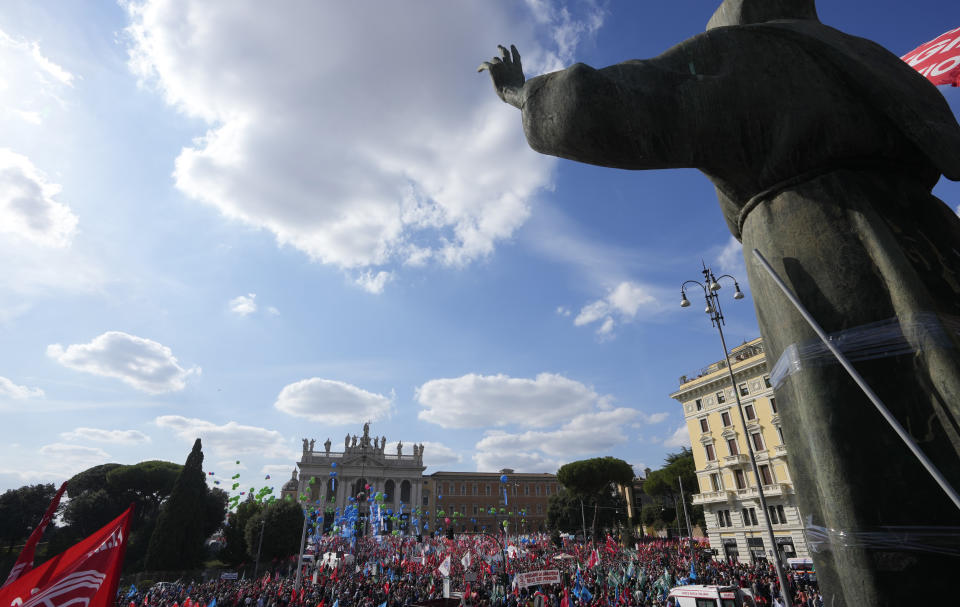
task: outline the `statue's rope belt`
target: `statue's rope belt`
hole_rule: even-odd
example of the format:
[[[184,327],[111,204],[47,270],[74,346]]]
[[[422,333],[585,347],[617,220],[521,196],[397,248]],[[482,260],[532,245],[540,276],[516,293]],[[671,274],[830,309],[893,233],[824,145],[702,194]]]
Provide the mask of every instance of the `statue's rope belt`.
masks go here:
[[[812,524],[809,519],[805,527],[808,546],[815,553],[845,548],[855,548],[879,551],[900,552],[922,552],[935,553],[952,556],[960,556],[960,527],[950,526],[885,526],[870,530],[861,530],[857,531],[833,529]]]
[[[830,340],[851,362],[855,362],[908,354],[934,348],[955,348],[954,342],[950,336],[960,336],[960,318],[928,312],[918,314],[907,320],[892,318],[829,334]],[[805,342],[790,344],[783,352],[772,368],[770,378],[774,388],[778,388],[788,377],[805,369],[837,364],[837,360],[821,340],[815,338]]]

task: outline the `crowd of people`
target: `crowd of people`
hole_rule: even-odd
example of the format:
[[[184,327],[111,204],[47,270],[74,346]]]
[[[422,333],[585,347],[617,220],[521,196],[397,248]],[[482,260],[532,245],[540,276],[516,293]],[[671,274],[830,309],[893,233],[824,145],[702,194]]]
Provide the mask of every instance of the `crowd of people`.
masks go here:
[[[763,561],[752,564],[714,560],[707,546],[694,542],[653,538],[637,542],[632,548],[622,546],[611,538],[593,545],[566,539],[559,543],[545,535],[511,537],[506,541],[486,535],[462,535],[452,539],[441,537],[405,537],[325,538],[312,549],[313,556],[303,568],[299,587],[295,578],[296,568],[273,564],[268,572],[235,580],[185,581],[146,588],[119,588],[116,607],[408,607],[443,597],[445,590],[468,605],[483,607],[532,607],[542,601],[544,607],[660,607],[665,605],[671,587],[688,584],[730,585],[748,589],[759,607],[779,605],[779,587],[773,566]],[[823,606],[814,575],[792,571],[786,573],[794,606],[802,607]],[[524,587],[522,572],[558,570],[560,583]]]

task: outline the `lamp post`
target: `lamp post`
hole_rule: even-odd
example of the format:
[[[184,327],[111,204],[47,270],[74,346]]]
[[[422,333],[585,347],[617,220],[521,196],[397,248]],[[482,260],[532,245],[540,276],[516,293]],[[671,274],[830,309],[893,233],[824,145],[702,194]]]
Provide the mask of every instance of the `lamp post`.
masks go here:
[[[717,278],[710,269],[704,266],[702,270],[704,284],[694,280],[687,280],[681,286],[681,307],[690,307],[690,302],[685,295],[685,289],[688,284],[695,284],[703,290],[705,301],[705,313],[709,315],[712,325],[717,328],[723,349],[725,360],[739,415],[758,493],[758,497],[764,516],[769,544],[771,548],[782,597],[785,607],[791,607],[789,592],[779,552],[776,547],[773,530],[756,459],[736,383],[722,329],[725,322],[717,292],[722,288],[719,280],[726,278],[733,281],[735,290],[733,298],[737,300],[745,298],[736,279],[728,273]]]
[[[261,519],[261,530],[259,536],[258,548],[256,557],[255,562],[254,579],[256,579],[258,572],[259,562],[261,553],[263,536],[264,532],[265,524],[265,513]]]

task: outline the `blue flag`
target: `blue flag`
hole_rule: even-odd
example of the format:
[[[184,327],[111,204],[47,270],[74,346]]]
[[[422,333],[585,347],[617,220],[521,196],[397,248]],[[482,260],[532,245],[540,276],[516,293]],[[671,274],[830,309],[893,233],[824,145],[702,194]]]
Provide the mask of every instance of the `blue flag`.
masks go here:
[[[332,606],[333,607],[339,607],[339,601],[340,600],[336,599]]]
[[[697,578],[697,574],[696,574],[693,562],[691,562],[690,573],[689,579],[692,580],[696,580]]]
[[[387,601],[385,601],[378,606],[380,607],[386,607],[387,605]]]
[[[137,591],[137,590],[134,584],[131,584],[129,591],[126,597],[128,599],[136,595]]]
[[[216,607],[216,598],[215,596],[207,606],[208,607]]]

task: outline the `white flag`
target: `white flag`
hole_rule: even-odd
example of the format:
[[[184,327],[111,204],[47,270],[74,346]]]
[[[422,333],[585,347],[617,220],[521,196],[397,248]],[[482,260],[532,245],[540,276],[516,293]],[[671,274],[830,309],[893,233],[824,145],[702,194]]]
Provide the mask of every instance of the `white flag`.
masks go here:
[[[438,566],[438,570],[444,578],[449,576],[451,561],[449,554],[444,561]]]
[[[465,569],[470,567],[471,565],[471,554],[468,550],[462,559],[461,558],[461,563]]]

